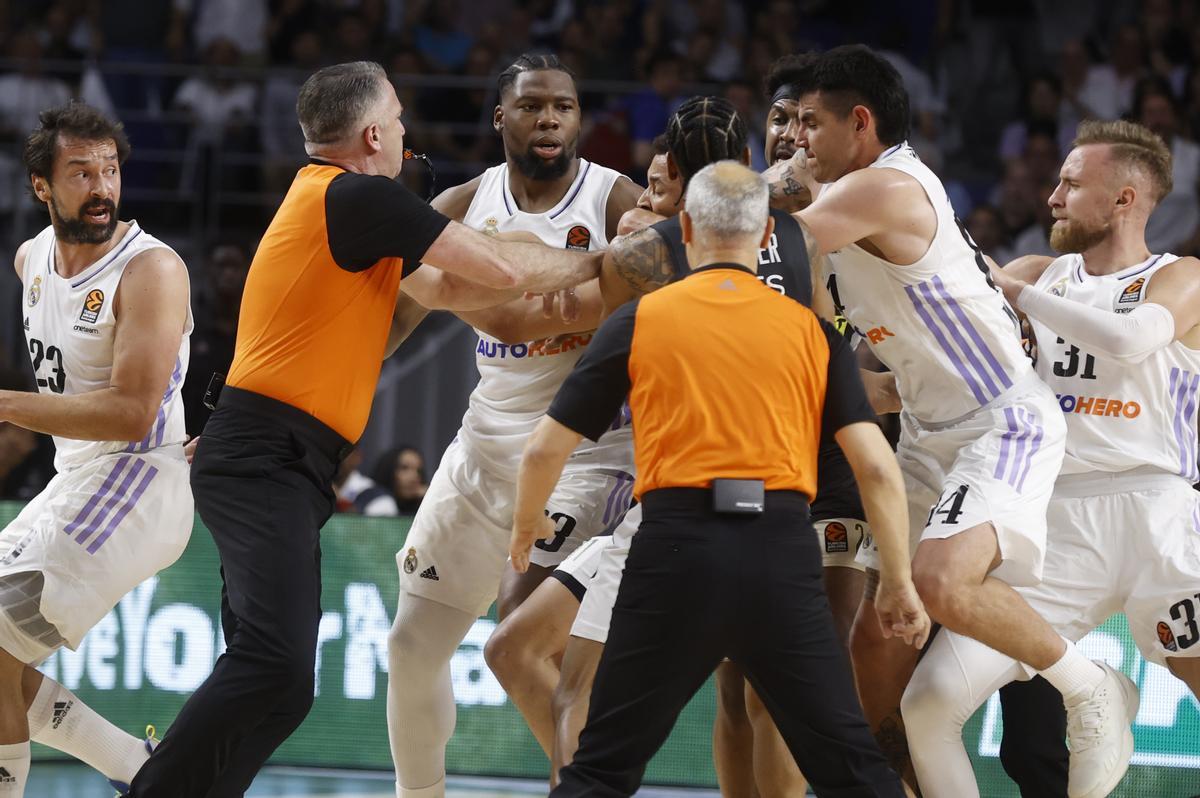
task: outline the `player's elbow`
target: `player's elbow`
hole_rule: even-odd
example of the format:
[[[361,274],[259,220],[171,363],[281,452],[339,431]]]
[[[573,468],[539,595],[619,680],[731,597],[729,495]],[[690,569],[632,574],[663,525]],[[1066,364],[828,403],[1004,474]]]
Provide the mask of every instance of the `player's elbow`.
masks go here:
[[[119,440],[140,441],[148,437],[153,430],[158,415],[159,405],[142,402],[131,402],[129,407],[125,410],[117,424],[121,434],[115,437]]]

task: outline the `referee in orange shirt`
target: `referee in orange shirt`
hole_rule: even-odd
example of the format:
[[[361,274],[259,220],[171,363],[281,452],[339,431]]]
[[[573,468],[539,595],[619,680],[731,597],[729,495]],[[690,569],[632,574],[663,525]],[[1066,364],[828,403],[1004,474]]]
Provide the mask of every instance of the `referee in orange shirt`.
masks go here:
[[[544,505],[568,456],[583,435],[594,439],[604,431],[627,395],[633,417],[638,496],[645,516],[632,545],[613,612],[609,638],[596,673],[589,714],[574,761],[562,770],[553,796],[629,796],[637,790],[647,762],[666,739],[681,709],[725,656],[741,666],[765,704],[817,796],[905,796],[899,778],[889,767],[865,723],[822,585],[821,556],[809,521],[808,505],[815,492],[817,454],[822,424],[835,434],[854,471],[881,556],[885,557],[876,605],[882,629],[920,647],[930,624],[910,579],[904,491],[899,469],[867,402],[854,358],[844,338],[806,308],[763,285],[754,277],[759,251],[772,234],[766,182],[740,164],[725,160],[699,171],[690,182],[681,226],[692,274],[621,308],[603,325],[529,441],[520,467],[511,552],[517,570],[524,569],[532,542],[548,533]]]
[[[446,307],[471,309],[508,301],[523,290],[551,291],[575,285],[598,274],[600,254],[575,253],[485,236],[439,214],[395,180],[404,161],[402,107],[382,67],[369,61],[326,67],[310,77],[300,91],[297,112],[311,162],[299,172],[258,247],[246,281],[234,359],[225,388],[197,446],[191,481],[199,514],[213,536],[223,566],[222,621],[227,647],[208,678],[186,703],[156,751],[134,779],[130,794],[139,798],[233,798],[243,794],[266,759],[305,718],[313,702],[315,653],[320,616],[320,529],[334,511],[332,480],[338,464],[365,427],[394,317],[406,317],[411,303],[397,296],[411,282],[423,282]]]

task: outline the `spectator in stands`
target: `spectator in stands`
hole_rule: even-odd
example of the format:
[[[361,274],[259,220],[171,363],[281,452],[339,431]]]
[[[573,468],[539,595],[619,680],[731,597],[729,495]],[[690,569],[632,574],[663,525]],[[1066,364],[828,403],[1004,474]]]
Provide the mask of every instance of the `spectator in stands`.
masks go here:
[[[186,431],[192,436],[199,435],[211,411],[202,402],[213,373],[226,374],[232,361],[243,290],[250,263],[250,251],[241,243],[224,241],[211,248],[201,273],[207,278],[207,285],[193,303],[195,327],[191,337],[191,353],[188,371],[182,393],[185,410]]]
[[[336,496],[336,512],[360,514],[366,516],[396,516],[400,514],[396,501],[387,488],[380,485],[374,480],[364,475],[358,470],[363,460],[361,450],[355,447],[340,464],[334,478],[333,485]]]
[[[347,62],[374,59],[373,32],[366,19],[362,14],[350,12],[339,16],[333,29],[334,34],[326,61],[332,63]]]
[[[457,27],[458,5],[457,0],[436,0],[427,5],[421,22],[414,31],[414,43],[427,63],[436,70],[444,72],[456,72],[464,65],[473,42],[472,38]]]
[[[290,70],[271,72],[263,87],[259,121],[259,141],[263,156],[263,172],[265,187],[269,190],[283,193],[290,184],[296,170],[305,163],[304,138],[295,116],[295,109],[300,87],[305,77],[317,69],[321,62],[321,40],[314,30],[303,30],[291,39]]]
[[[972,209],[966,220],[967,230],[978,247],[1002,266],[1011,261],[1016,253],[1012,246],[1012,237],[1006,228],[1000,213],[993,205],[981,204]]]
[[[1021,117],[1009,122],[1002,131],[998,150],[1001,161],[1006,162],[1022,155],[1025,151],[1030,127],[1053,126],[1057,131],[1057,147],[1060,152],[1068,151],[1074,138],[1078,119],[1071,105],[1063,99],[1062,82],[1051,72],[1043,71],[1035,74],[1026,81],[1023,94]]]
[[[253,83],[232,76],[228,70],[236,67],[240,59],[240,53],[236,44],[230,40],[218,38],[210,42],[204,54],[205,69],[203,74],[189,78],[181,84],[173,100],[175,107],[190,113],[192,124],[191,133],[194,143],[208,145],[235,144],[245,137],[247,123],[256,118],[257,89]]]
[[[751,143],[751,167],[754,171],[761,172],[767,167],[766,155],[758,144],[766,140],[765,125],[768,109],[764,103],[762,91],[746,80],[736,79],[726,84],[722,95],[732,103],[747,127],[747,139]]]
[[[38,494],[48,483],[53,475],[53,447],[48,436],[40,435],[13,424],[0,421],[0,500],[28,500]],[[0,390],[26,391],[31,387],[22,373],[10,368],[0,368]]]
[[[495,78],[496,52],[479,42],[471,47],[464,64],[464,76],[478,79],[479,85],[467,88],[431,90],[422,96],[421,107],[424,117],[457,126],[453,130],[439,125],[420,132],[436,150],[450,154],[452,158],[465,163],[481,163],[502,159],[499,140],[491,126],[496,100],[492,87]]]
[[[1058,183],[1058,176],[1063,157],[1059,147],[1057,126],[1051,122],[1036,122],[1028,127],[1022,156],[1030,171],[1031,177],[1035,185],[1042,185],[1048,182]]]
[[[12,39],[8,48],[8,57],[20,63],[18,72],[0,76],[0,140],[12,142],[23,140],[26,133],[38,125],[38,115],[44,108],[55,107],[67,103],[72,97],[71,89],[63,80],[45,74],[42,67],[43,49],[35,29],[27,27]]]
[[[1017,234],[1013,244],[1013,256],[1030,255],[1045,255],[1057,257],[1058,253],[1050,246],[1049,235],[1054,221],[1048,201],[1058,183],[1057,173],[1053,178],[1040,183],[1035,199],[1034,218],[1033,222]]]
[[[678,56],[668,51],[661,51],[651,56],[646,67],[647,88],[626,98],[625,108],[631,143],[634,168],[643,171],[647,168],[654,155],[652,141],[665,130],[668,119],[681,100],[682,78],[682,63]]]
[[[1005,229],[1009,235],[1013,235],[1031,225],[1037,212],[1037,185],[1025,160],[1021,158],[1006,163],[1004,178],[993,194],[991,202],[999,211]]]
[[[1113,37],[1109,52],[1110,62],[1089,66],[1084,84],[1079,93],[1079,101],[1092,110],[1098,119],[1115,119],[1124,115],[1132,108],[1134,87],[1137,80],[1145,74],[1145,52],[1141,32],[1136,24],[1128,23],[1118,27]]]
[[[182,8],[190,13],[194,45],[197,52],[206,52],[215,43],[222,40],[232,43],[240,56],[249,64],[263,64],[266,58],[269,12],[267,0],[173,0]]]
[[[1162,77],[1151,77],[1139,81],[1135,90],[1133,118],[1160,136],[1171,150],[1173,187],[1171,193],[1163,198],[1153,212],[1146,227],[1146,241],[1152,252],[1169,252],[1181,255],[1191,254],[1196,248],[1200,233],[1200,145],[1183,134],[1180,110],[1168,84]]]
[[[415,515],[426,493],[428,486],[423,457],[419,450],[410,445],[404,444],[391,448],[378,458],[372,476],[377,485],[388,487],[395,501],[400,515]]]

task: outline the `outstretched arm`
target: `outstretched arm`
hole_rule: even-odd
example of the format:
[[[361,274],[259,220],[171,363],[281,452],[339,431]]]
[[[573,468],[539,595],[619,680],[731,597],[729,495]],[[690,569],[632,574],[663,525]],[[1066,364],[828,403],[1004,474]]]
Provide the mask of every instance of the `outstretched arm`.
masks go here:
[[[599,288],[603,301],[605,315],[611,314],[615,309],[632,299],[655,290],[667,284],[673,279],[674,269],[666,242],[655,229],[647,227],[613,241],[605,254],[600,275]]]
[[[1089,352],[1122,363],[1135,364],[1177,340],[1192,336],[1200,321],[1200,259],[1183,258],[1164,267],[1153,276],[1143,302],[1128,314],[1118,314],[1045,292],[1025,283],[1012,283],[1004,290],[1016,292],[1016,306],[1023,312]]]

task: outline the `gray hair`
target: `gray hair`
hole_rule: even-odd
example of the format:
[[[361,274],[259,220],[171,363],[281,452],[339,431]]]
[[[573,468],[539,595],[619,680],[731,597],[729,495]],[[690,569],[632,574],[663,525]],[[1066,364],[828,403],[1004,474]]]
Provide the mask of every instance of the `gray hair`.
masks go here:
[[[690,181],[687,189],[685,209],[698,235],[710,235],[723,239],[763,235],[768,219],[768,186],[763,178],[736,161],[724,160],[708,165],[695,174]]]
[[[296,107],[299,122],[307,144],[328,144],[341,141],[358,132],[367,114],[382,97],[387,75],[382,66],[376,62],[360,61],[334,65],[320,69],[308,78],[301,88]]]

